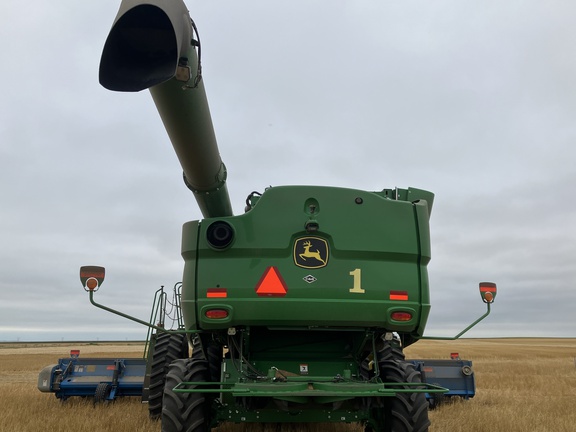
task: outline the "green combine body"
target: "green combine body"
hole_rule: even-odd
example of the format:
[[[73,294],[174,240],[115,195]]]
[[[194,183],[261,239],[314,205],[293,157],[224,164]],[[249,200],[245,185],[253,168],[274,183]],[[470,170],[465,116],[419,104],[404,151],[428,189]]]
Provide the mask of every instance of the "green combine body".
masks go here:
[[[296,421],[300,422],[357,421],[369,422],[372,416],[370,401],[386,396],[394,397],[396,393],[374,377],[374,353],[383,352],[402,362],[401,343],[406,346],[422,336],[430,308],[426,265],[431,258],[428,223],[433,194],[417,189],[370,192],[342,188],[307,186],[270,187],[260,196],[252,196],[246,214],[188,222],[184,225],[182,252],[185,262],[182,292],[182,310],[187,330],[199,330],[197,349],[215,350],[216,355],[204,354],[210,361],[218,362],[224,345],[230,350],[230,359],[225,359],[214,378],[224,390],[216,415],[217,421]],[[420,393],[418,409],[428,402]],[[417,424],[427,424],[424,416]]]
[[[230,327],[249,326],[310,330],[327,328],[347,330],[370,329],[401,332],[410,342],[422,335],[429,310],[428,278],[426,266],[431,258],[428,221],[433,194],[417,189],[374,192],[328,187],[302,186],[269,187],[243,215],[191,221],[184,225],[182,254],[186,262],[183,281],[182,302],[185,321],[191,329],[224,330]],[[227,317],[209,317],[212,310],[223,310]]]
[[[183,323],[173,331],[147,324],[156,330],[150,351],[146,392],[151,417],[161,417],[163,432],[204,432],[223,422],[360,422],[367,431],[424,431],[429,428],[426,394],[441,393],[447,389],[424,383],[412,364],[404,360],[403,348],[422,338],[430,309],[427,265],[430,260],[429,220],[434,194],[421,189],[386,189],[376,192],[322,186],[279,186],[248,195],[245,214],[233,216],[226,186],[227,173],[218,151],[203,85],[199,55],[200,44],[195,27],[182,0],[123,0],[105,45],[100,66],[100,83],[110,90],[131,92],[149,89],[183,169],[185,184],[192,190],[205,219],[188,222],[183,226],[182,253],[185,262],[180,306]],[[104,268],[84,266],[80,275],[94,305],[119,313],[93,302],[93,293],[103,281]],[[496,293],[489,285],[485,293]]]

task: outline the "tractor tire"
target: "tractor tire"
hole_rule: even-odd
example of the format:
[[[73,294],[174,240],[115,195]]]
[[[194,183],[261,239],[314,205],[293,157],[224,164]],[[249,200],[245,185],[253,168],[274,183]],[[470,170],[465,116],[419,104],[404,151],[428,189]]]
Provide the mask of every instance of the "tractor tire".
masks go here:
[[[429,405],[424,393],[399,393],[393,397],[383,398],[383,406],[371,408],[373,413],[371,423],[366,427],[366,431],[391,432],[427,432],[430,425],[428,417],[428,409]],[[386,360],[379,363],[382,382],[393,383],[421,383],[421,376],[411,363],[394,360]],[[404,388],[412,388],[408,386]]]
[[[104,402],[109,396],[112,389],[111,385],[107,383],[99,383],[96,388],[93,401],[95,405],[100,402]]]
[[[209,377],[211,382],[219,382],[221,379],[221,373],[223,358],[223,347],[216,342],[212,341],[208,342],[206,347],[202,342],[199,336],[197,334],[192,341],[192,358],[198,360],[204,360],[208,362],[209,370]]]
[[[209,371],[210,381],[215,382],[221,381],[221,374],[223,358],[223,347],[215,343],[209,345],[207,351],[207,358],[209,367]]]
[[[429,401],[429,410],[433,410],[437,408],[442,404],[445,402],[446,398],[444,394],[438,393],[432,395],[431,399]]]
[[[401,347],[398,342],[392,341],[386,341],[376,354],[377,355],[378,363],[389,360],[394,360],[403,362],[405,360],[405,356]],[[366,358],[360,365],[360,374],[363,379],[368,380],[372,379],[375,374],[373,368],[377,363],[370,358]]]
[[[191,341],[192,349],[192,353],[191,358],[198,360],[207,360],[207,356],[203,341],[202,342],[201,336],[197,334],[192,337]]]
[[[177,334],[161,333],[156,335],[156,339],[151,359],[150,377],[148,403],[149,417],[152,419],[159,419],[162,413],[163,397],[166,376],[170,364],[175,360],[188,358],[188,345],[187,338],[182,334]]]
[[[176,360],[170,366],[166,378],[164,389],[161,432],[207,432],[211,429],[210,408],[210,399],[204,393],[177,393],[173,391],[174,387],[182,382],[207,382],[209,373],[207,362],[203,360],[192,359]]]
[[[398,343],[390,342],[386,342],[383,346],[377,353],[379,363],[390,360],[401,361],[401,362],[405,361],[405,356],[402,347]]]

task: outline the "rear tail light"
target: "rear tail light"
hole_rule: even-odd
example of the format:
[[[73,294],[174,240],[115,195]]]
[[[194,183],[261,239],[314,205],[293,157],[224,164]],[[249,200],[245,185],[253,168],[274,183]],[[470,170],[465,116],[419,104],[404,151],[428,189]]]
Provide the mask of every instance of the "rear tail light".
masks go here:
[[[409,312],[397,311],[399,312],[392,312],[391,317],[392,320],[406,322],[406,321],[410,321],[412,318],[412,314]]]
[[[213,319],[224,319],[228,317],[229,313],[226,309],[210,309],[205,312],[205,314],[206,318]]]

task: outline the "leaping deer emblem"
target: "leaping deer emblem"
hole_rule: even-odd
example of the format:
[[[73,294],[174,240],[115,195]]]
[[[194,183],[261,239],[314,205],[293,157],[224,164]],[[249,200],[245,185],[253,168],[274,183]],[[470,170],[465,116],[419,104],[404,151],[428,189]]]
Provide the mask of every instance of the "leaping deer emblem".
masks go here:
[[[313,258],[321,262],[325,265],[326,265],[326,261],[322,258],[320,253],[318,249],[316,251],[312,251],[309,249],[313,246],[309,240],[302,243],[304,250],[304,252],[299,254],[299,256],[302,260],[306,261],[306,258]]]

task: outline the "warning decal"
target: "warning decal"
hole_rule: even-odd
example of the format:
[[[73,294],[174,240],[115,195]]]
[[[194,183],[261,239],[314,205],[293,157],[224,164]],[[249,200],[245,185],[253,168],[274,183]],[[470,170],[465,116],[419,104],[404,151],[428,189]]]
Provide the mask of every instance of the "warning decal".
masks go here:
[[[262,277],[256,286],[255,290],[258,296],[282,297],[287,294],[287,287],[278,270],[275,266],[267,267]]]

